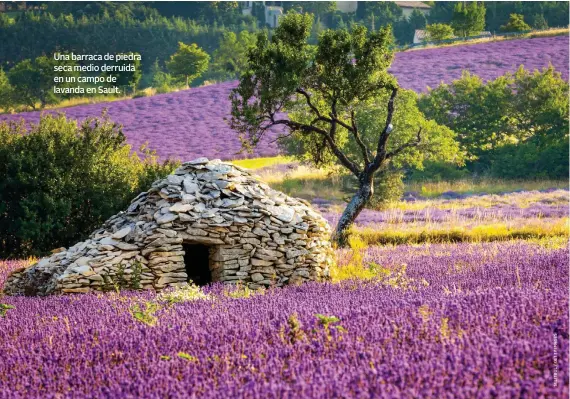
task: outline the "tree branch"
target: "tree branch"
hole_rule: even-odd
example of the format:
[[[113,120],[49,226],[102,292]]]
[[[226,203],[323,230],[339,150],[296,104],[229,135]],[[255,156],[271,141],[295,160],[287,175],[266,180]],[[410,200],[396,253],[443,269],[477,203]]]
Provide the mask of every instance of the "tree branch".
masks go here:
[[[302,95],[305,97],[307,104],[311,109],[317,116],[319,120],[321,120],[326,121],[330,123],[331,121],[330,119],[324,116],[323,117],[317,107],[313,104],[312,105],[311,97],[306,91],[300,88],[297,88],[296,91],[297,93]]]
[[[388,102],[388,112],[385,127],[379,137],[376,154],[375,158],[373,162],[370,166],[374,171],[379,168],[386,157],[386,144],[388,139],[391,132],[391,128],[390,128],[393,116],[394,110],[394,104],[395,98],[397,94],[398,89],[393,87],[392,93]]]
[[[388,159],[392,158],[400,153],[404,150],[408,148],[415,147],[419,145],[421,141],[421,136],[422,128],[420,127],[417,133],[417,135],[416,139],[410,141],[404,144],[397,149],[387,154],[386,158]]]
[[[283,119],[275,120],[274,115],[270,115],[271,124],[263,128],[265,130],[275,125],[285,125],[291,129],[301,131],[307,133],[317,133],[323,136],[328,143],[333,153],[345,167],[358,177],[360,172],[356,163],[349,159],[336,144],[331,135],[334,134],[334,129],[336,129],[334,122],[331,125],[331,132],[330,134],[323,129],[313,126],[302,124],[292,121]]]
[[[361,149],[362,154],[366,165],[370,164],[370,160],[372,157],[372,155],[370,151],[364,143],[361,138],[356,125],[354,109],[351,112],[351,122],[352,128],[348,130],[350,130],[355,138],[356,142]]]

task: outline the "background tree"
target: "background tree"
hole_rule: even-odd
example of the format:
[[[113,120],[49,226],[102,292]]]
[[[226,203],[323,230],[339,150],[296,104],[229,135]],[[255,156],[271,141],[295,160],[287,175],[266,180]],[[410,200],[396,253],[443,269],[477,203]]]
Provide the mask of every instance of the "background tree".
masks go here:
[[[425,16],[422,12],[415,8],[407,19],[401,19],[392,23],[395,39],[400,43],[412,43],[415,35],[415,31],[421,29],[425,29],[426,24],[427,20]]]
[[[430,42],[431,41],[439,41],[449,39],[453,37],[453,28],[449,25],[441,23],[433,23],[435,24],[430,24],[426,26],[426,35],[424,41]]]
[[[256,35],[247,31],[242,31],[237,35],[232,32],[226,32],[222,37],[218,48],[213,54],[213,61],[211,67],[211,72],[220,80],[225,80],[236,79],[244,72],[247,65],[247,53],[251,48],[255,46]]]
[[[457,36],[465,37],[479,34],[485,27],[485,19],[486,9],[484,3],[472,2],[466,4],[463,2],[458,2],[453,10],[452,25]]]
[[[510,32],[517,32],[528,31],[532,29],[524,20],[524,16],[519,14],[511,14],[508,23],[500,27],[501,31]]]
[[[409,22],[412,30],[414,31],[418,29],[423,29],[426,27],[427,23],[427,19],[424,13],[417,9],[414,9],[408,19]]]
[[[189,87],[190,82],[200,76],[208,69],[208,67],[210,56],[203,50],[194,43],[189,45],[179,42],[179,48],[177,52],[171,56],[169,61],[166,64],[167,68],[173,76],[181,76],[185,78],[186,83],[186,87]]]
[[[76,64],[72,61],[56,61],[53,57],[41,56],[32,61],[30,60],[25,60],[19,63],[9,71],[8,76],[10,84],[13,88],[12,95],[13,102],[16,104],[23,104],[35,109],[38,101],[42,109],[48,104],[57,104],[63,97],[53,93],[54,77],[58,76],[63,77],[76,77],[80,74],[76,72],[55,72],[53,68],[57,65],[63,65],[72,67]],[[77,84],[63,83],[58,83],[59,88]]]
[[[393,57],[389,49],[392,35],[389,26],[367,35],[367,29],[359,25],[351,32],[344,30],[327,30],[321,35],[317,47],[306,43],[311,31],[312,15],[288,13],[281,21],[270,41],[264,33],[258,36],[257,45],[249,54],[249,69],[241,78],[238,87],[232,91],[232,127],[238,131],[245,147],[252,148],[272,126],[284,126],[290,131],[289,148],[296,147],[295,153],[319,166],[336,161],[358,179],[358,189],[347,206],[337,225],[335,239],[343,244],[348,229],[374,193],[374,176],[381,168],[398,159],[412,159],[424,151],[424,146],[431,142],[433,137],[439,137],[435,142],[453,142],[452,133],[449,129],[433,129],[434,125],[413,117],[404,117],[402,123],[408,124],[406,128],[395,127],[394,115],[399,90],[395,78],[387,72]],[[368,114],[377,122],[363,123]],[[288,112],[290,116],[284,117],[283,112]],[[380,114],[385,118],[379,121]]]
[[[403,18],[403,12],[401,8],[393,2],[372,1],[370,2],[362,2],[362,6],[359,2],[359,9],[357,9],[357,13],[364,12],[365,17],[374,14],[375,18],[375,27],[376,29],[389,24],[393,24]]]
[[[549,27],[547,22],[543,14],[535,14],[532,19],[533,20],[532,25],[533,28],[539,30],[545,30]]]
[[[449,1],[434,1],[430,2],[431,8],[428,17],[428,23],[432,24],[435,23],[449,23],[452,21],[453,13],[454,8],[456,3]]]

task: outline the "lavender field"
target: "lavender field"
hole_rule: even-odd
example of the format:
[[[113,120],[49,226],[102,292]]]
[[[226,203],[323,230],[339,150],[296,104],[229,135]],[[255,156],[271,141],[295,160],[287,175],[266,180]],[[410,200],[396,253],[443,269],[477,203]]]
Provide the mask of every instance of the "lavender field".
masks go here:
[[[150,97],[112,102],[78,106],[59,110],[69,116],[80,120],[90,116],[100,116],[104,108],[108,108],[108,115],[115,121],[122,124],[128,140],[136,149],[146,142],[163,158],[173,158],[188,160],[203,156],[210,158],[235,159],[277,155],[278,150],[275,140],[277,132],[268,135],[253,154],[240,153],[240,143],[236,135],[229,127],[227,121],[230,110],[228,96],[235,83],[229,82],[220,84]],[[494,78],[508,72],[514,72],[522,64],[529,70],[545,68],[550,63],[568,79],[568,54],[569,40],[566,35],[546,38],[515,40],[433,49],[417,50],[398,53],[390,71],[398,78],[402,87],[420,92],[444,82],[449,82],[460,77],[463,69],[487,79]],[[0,115],[0,120],[19,120],[23,118],[31,122],[39,121],[40,111],[13,115]]]
[[[366,260],[396,270],[407,263],[406,273],[398,273],[395,278],[365,282],[350,280],[337,284],[311,284],[272,290],[248,297],[233,294],[230,289],[215,285],[203,290],[207,297],[168,305],[153,294],[61,296],[46,298],[2,298],[2,302],[12,307],[0,321],[0,397],[157,397],[344,398],[390,398],[411,397],[434,398],[559,398],[568,397],[568,249],[545,249],[535,244],[516,242],[510,243],[377,247],[366,249]],[[142,308],[158,304],[152,325],[135,320],[132,310],[136,303]],[[349,254],[339,251],[340,267],[350,262]],[[0,263],[3,269],[17,267],[16,263]],[[554,346],[559,356],[554,359]]]

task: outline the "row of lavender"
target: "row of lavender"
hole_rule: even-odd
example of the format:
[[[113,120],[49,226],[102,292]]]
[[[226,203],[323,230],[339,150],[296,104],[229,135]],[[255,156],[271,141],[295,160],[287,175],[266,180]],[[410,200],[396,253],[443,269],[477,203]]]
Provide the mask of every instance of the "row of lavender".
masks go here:
[[[274,290],[246,299],[231,299],[220,285],[208,288],[211,298],[165,306],[157,313],[158,323],[154,328],[135,320],[129,310],[133,304],[155,299],[152,294],[63,296],[46,298],[1,298],[12,307],[0,321],[0,398],[100,397],[311,398],[371,397],[386,398],[416,397],[429,398],[568,397],[568,249],[550,250],[527,243],[495,243],[383,248],[369,248],[367,260],[395,268],[405,261],[407,282],[424,279],[428,284],[390,285],[347,281],[339,285],[311,284]]]
[[[226,83],[145,98],[78,106],[62,110],[70,117],[82,120],[90,116],[99,116],[106,107],[113,120],[125,126],[124,131],[130,143],[136,148],[147,142],[160,156],[188,160],[203,156],[213,159],[217,158],[226,159],[272,156],[279,152],[274,139],[278,131],[271,132],[252,154],[240,153],[240,142],[236,134],[229,128],[227,120],[230,108],[228,97],[235,82]],[[391,70],[403,87],[420,92],[426,90],[427,86],[435,87],[442,82],[449,82],[460,77],[463,70],[468,70],[486,79],[494,78],[508,72],[513,72],[523,63],[528,70],[541,69],[550,63],[568,79],[568,49],[569,43],[567,35],[548,38],[517,40],[433,49],[410,51],[397,54]],[[0,120],[18,120],[23,117],[29,122],[38,122],[40,112],[30,112],[24,114],[0,115]]]

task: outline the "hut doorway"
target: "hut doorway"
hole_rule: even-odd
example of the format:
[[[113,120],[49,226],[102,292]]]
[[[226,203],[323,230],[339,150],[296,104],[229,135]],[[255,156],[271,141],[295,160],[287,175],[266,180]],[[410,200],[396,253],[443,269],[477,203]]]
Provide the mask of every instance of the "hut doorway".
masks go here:
[[[185,252],[184,259],[185,269],[189,280],[192,280],[197,286],[204,286],[212,282],[212,277],[209,265],[210,263],[210,258],[209,247],[197,244],[184,244],[183,249]]]

